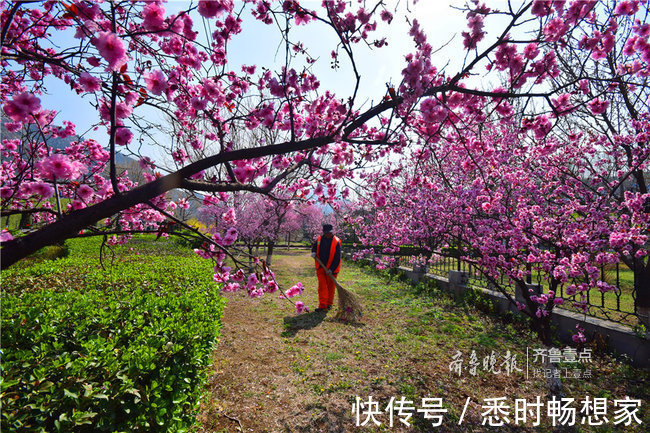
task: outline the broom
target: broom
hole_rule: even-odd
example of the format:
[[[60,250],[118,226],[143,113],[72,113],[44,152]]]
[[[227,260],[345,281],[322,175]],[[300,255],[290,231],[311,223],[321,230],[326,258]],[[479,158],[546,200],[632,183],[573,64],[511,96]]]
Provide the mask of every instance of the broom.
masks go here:
[[[359,297],[358,295],[342,287],[335,277],[326,272],[328,276],[334,283],[338,292],[338,302],[339,310],[334,318],[342,321],[355,321],[362,316],[362,309]],[[323,269],[327,269],[318,256],[314,258]]]

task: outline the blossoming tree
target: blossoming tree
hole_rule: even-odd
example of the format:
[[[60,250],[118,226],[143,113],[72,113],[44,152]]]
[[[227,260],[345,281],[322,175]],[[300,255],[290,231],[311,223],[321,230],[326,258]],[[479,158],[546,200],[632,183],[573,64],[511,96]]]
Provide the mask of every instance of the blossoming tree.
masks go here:
[[[204,205],[200,210],[201,218],[214,237],[231,228],[237,231],[237,239],[243,243],[251,260],[253,256],[253,250],[258,248],[265,242],[267,247],[266,265],[271,266],[274,246],[282,236],[296,233],[301,228],[303,216],[297,209],[299,205],[287,197],[282,198],[276,197],[272,199],[261,195],[249,193],[232,194],[232,203],[216,202],[209,197],[204,201]]]
[[[602,280],[599,267],[624,261],[635,274],[635,312],[647,323],[650,304],[650,267],[647,260],[650,219],[650,198],[647,187],[650,150],[648,146],[648,62],[650,55],[646,43],[650,27],[645,21],[648,10],[641,10],[637,2],[621,2],[613,7],[603,4],[574,2],[566,9],[563,2],[532,2],[531,11],[541,26],[514,42],[501,45],[487,63],[487,69],[501,71],[501,86],[489,92],[477,89],[472,97],[454,93],[444,98],[423,100],[410,133],[418,141],[407,161],[369,176],[367,184],[374,186],[365,197],[365,205],[374,217],[358,222],[366,244],[392,247],[412,243],[431,248],[452,245],[458,249],[463,259],[477,267],[494,288],[500,289],[519,309],[533,318],[532,324],[543,342],[550,343],[550,314],[555,305],[565,302],[558,296],[561,288],[571,299],[577,294],[576,306],[587,310],[586,293],[594,287],[603,292],[617,290]],[[530,287],[533,272],[544,276],[545,293],[538,293]],[[499,277],[516,286],[523,300],[513,298]],[[470,23],[488,12],[484,7],[468,12]],[[466,45],[473,46],[472,33],[465,33]]]
[[[164,2],[3,2],[1,25],[3,75],[0,90],[8,130],[22,134],[20,139],[4,140],[0,191],[2,216],[29,213],[36,223],[28,231],[3,232],[2,267],[8,267],[41,247],[80,234],[115,235],[115,242],[127,241],[129,233],[158,229],[171,217],[170,201],[164,193],[176,189],[201,192],[225,203],[234,191],[272,194],[282,185],[282,193],[331,201],[337,196],[337,181],[353,176],[353,170],[368,161],[380,163],[392,154],[409,158],[409,168],[433,170],[432,186],[459,186],[462,197],[470,175],[490,169],[478,162],[493,143],[483,136],[500,132],[530,148],[530,155],[558,149],[574,140],[597,153],[612,152],[607,164],[600,169],[592,198],[609,197],[616,215],[607,241],[619,257],[632,263],[641,285],[649,280],[646,253],[648,194],[646,183],[648,150],[647,63],[650,58],[646,2],[541,1],[508,4],[498,11],[474,1],[466,10],[468,29],[461,33],[467,56],[455,72],[435,65],[434,49],[416,18],[411,20],[410,34],[416,49],[405,55],[401,82],[378,94],[370,106],[359,98],[360,75],[357,52],[369,46],[379,50],[389,41],[376,35],[394,19],[390,9],[381,1],[352,5],[344,1],[326,1],[316,8],[290,0],[275,2],[251,0],[235,7],[233,0],[199,1],[179,13],[167,14]],[[103,140],[77,139],[60,152],[49,145],[50,139],[75,136],[74,119],[56,119],[55,107],[42,107],[41,94],[54,79],[91,101],[97,112],[97,125],[106,132]],[[280,32],[284,45],[284,65],[246,65],[236,70],[228,63],[228,48],[242,30],[244,13]],[[328,29],[335,38],[331,63],[348,65],[353,86],[349,95],[322,88],[311,66],[319,61],[291,30],[304,25]],[[141,142],[168,150],[175,164],[166,168],[142,155],[144,183],[137,184],[116,168],[117,150],[137,154]],[[215,278],[227,282],[231,276],[223,264],[236,234],[227,230],[206,240],[205,256],[215,260]],[[500,219],[500,197],[493,197],[491,179],[479,177],[480,211]],[[234,130],[271,129],[273,141],[255,142],[238,140]],[[637,288],[637,306],[649,306],[648,284]],[[211,32],[200,37],[192,16],[205,21]],[[497,18],[494,35],[486,36],[484,21]],[[168,121],[162,126],[153,121],[152,111],[162,114]],[[474,201],[456,209],[469,218]],[[528,165],[522,164],[516,179],[527,179]],[[579,181],[589,186],[588,173],[576,171]],[[273,288],[272,279],[265,276],[263,287]],[[479,88],[474,75],[485,72]],[[567,186],[562,199],[574,199]],[[382,205],[382,190],[377,191],[377,205]],[[532,249],[533,263],[543,263]],[[494,226],[505,237],[503,224]],[[575,208],[576,216],[589,209]],[[471,234],[481,235],[479,226]]]

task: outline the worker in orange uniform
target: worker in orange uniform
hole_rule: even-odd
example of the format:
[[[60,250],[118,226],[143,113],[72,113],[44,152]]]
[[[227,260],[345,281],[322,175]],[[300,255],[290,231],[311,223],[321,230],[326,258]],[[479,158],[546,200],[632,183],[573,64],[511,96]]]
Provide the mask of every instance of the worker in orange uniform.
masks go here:
[[[329,310],[332,306],[335,292],[335,285],[329,276],[330,275],[336,278],[340,270],[341,260],[341,240],[332,233],[333,228],[331,224],[323,224],[323,233],[312,246],[312,258],[318,256],[322,263],[326,265],[326,269],[322,268],[316,260],[315,264],[318,281],[319,306],[316,310],[317,312]]]

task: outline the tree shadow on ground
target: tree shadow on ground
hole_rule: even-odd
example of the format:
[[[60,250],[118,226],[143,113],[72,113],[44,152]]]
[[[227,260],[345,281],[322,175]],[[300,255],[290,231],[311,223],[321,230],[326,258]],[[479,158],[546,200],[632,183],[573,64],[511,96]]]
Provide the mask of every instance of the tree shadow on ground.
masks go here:
[[[295,337],[300,330],[306,330],[315,328],[324,321],[328,313],[320,311],[318,312],[313,312],[297,315],[299,316],[289,316],[284,318],[284,325],[285,329],[281,335],[283,337]],[[366,325],[358,322],[343,321],[335,319],[333,314],[330,313],[331,317],[328,321],[341,323],[347,326],[358,327],[362,327]]]
[[[284,337],[295,337],[300,330],[305,330],[312,329],[321,324],[326,317],[327,313],[323,311],[319,311],[317,312],[311,312],[294,316],[289,316],[284,318],[284,324],[285,330],[281,335]]]

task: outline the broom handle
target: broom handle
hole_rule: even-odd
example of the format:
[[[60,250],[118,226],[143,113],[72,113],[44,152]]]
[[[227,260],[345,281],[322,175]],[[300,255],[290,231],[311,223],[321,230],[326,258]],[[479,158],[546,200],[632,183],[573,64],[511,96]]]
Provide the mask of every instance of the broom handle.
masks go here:
[[[337,288],[341,290],[345,290],[340,284],[337,280],[338,279],[334,278],[333,273],[331,276],[327,271],[329,271],[317,255],[315,259],[322,268],[326,271],[326,275],[332,280]]]

